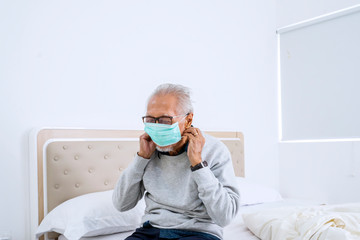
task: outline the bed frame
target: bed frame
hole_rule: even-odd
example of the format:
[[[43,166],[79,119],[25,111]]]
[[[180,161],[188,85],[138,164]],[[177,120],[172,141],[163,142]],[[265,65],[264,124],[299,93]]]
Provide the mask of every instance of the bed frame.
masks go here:
[[[128,165],[133,159],[138,149],[139,136],[144,132],[137,130],[122,130],[78,129],[51,129],[47,128],[32,131],[30,135],[30,180],[31,240],[36,239],[35,236],[36,229],[46,214],[58,205],[65,201],[74,197],[88,193],[113,189],[120,174]],[[244,143],[243,134],[239,132],[205,132],[206,133],[216,137],[223,141],[230,151],[232,157],[235,175],[244,177]],[[50,234],[48,238],[53,238]]]

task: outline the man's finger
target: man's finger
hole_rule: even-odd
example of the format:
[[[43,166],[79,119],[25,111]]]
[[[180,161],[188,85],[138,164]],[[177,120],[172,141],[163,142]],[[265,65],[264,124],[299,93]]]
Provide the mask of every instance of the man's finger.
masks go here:
[[[188,140],[188,136],[185,134],[183,134],[181,138],[180,142],[184,143]]]
[[[186,132],[191,134],[195,136],[199,135],[198,132],[198,130],[197,129],[192,127],[192,128],[187,129],[187,131]]]
[[[143,134],[143,136],[142,134],[140,138],[142,138],[149,141],[150,139],[151,141],[151,137],[146,133]]]
[[[189,139],[190,137],[194,137],[192,133],[186,133],[184,134],[183,135],[183,136]]]
[[[193,127],[189,128],[185,130],[184,129],[184,133],[191,133],[192,129],[191,131],[192,128]]]
[[[200,129],[199,128],[195,128],[197,133],[202,136],[202,133]]]
[[[195,135],[194,137],[191,133],[188,137],[189,139],[189,141],[194,142],[192,141],[196,141]]]

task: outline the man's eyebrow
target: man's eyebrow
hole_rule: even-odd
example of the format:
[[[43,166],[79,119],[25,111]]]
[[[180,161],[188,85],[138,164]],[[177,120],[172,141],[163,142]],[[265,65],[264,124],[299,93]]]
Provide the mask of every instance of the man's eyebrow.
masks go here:
[[[157,117],[155,117],[151,115],[145,115],[145,117],[152,117],[156,118],[165,117],[172,117],[172,116],[165,114],[167,115],[161,115]]]

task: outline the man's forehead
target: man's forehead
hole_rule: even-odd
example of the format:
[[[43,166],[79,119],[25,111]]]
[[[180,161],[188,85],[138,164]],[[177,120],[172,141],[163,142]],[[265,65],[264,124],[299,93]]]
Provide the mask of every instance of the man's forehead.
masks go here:
[[[167,116],[165,115],[171,116],[177,113],[177,108],[178,108],[177,104],[177,100],[175,96],[171,95],[161,95],[159,96],[155,96],[150,99],[148,103],[147,110],[147,114],[150,115],[155,114],[159,116]]]

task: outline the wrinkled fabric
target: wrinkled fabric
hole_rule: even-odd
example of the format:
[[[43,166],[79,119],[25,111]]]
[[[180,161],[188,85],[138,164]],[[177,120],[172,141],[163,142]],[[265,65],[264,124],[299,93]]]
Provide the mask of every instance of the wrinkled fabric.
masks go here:
[[[310,207],[289,207],[270,209],[248,214],[243,214],[243,217],[245,224],[255,235],[264,240],[279,239],[285,240],[289,239],[298,240],[353,240],[360,239],[360,203],[350,203],[352,204],[318,206]]]

